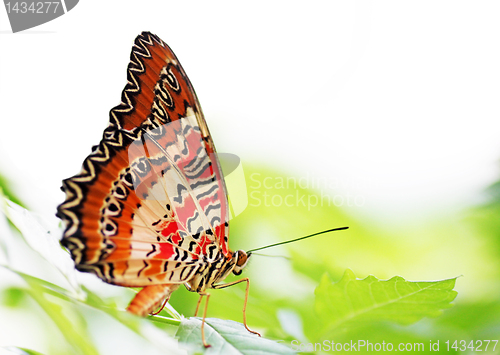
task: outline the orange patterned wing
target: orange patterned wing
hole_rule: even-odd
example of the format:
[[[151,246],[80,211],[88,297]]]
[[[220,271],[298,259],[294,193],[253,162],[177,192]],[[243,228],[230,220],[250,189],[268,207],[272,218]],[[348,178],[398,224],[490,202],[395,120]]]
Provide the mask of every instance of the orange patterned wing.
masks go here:
[[[58,216],[65,222],[66,228],[61,243],[69,249],[79,271],[93,272],[106,282],[123,286],[140,287],[151,285],[183,283],[192,278],[204,263],[214,260],[222,255],[229,259],[232,254],[228,247],[228,206],[226,189],[216,151],[192,85],[171,49],[158,36],[144,32],[136,38],[127,72],[128,82],[122,94],[122,103],[110,111],[110,121],[101,141],[86,159],[79,174],[63,181],[63,189],[66,193],[66,200],[58,208]]]

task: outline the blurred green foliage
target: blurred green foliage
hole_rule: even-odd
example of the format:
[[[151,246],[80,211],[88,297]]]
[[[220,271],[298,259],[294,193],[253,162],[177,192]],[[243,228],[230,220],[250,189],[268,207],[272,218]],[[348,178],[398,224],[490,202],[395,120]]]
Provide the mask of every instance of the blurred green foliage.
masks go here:
[[[8,198],[11,201],[21,206],[24,206],[20,199],[17,196],[14,192],[11,187],[11,183],[7,178],[0,174],[0,194],[2,194]]]
[[[468,209],[452,216],[440,217],[423,224],[403,226],[384,226],[350,212],[347,205],[338,206],[314,187],[305,187],[284,174],[260,167],[244,166],[248,201],[248,207],[231,221],[230,248],[247,250],[336,227],[349,226],[349,230],[329,234],[263,251],[271,256],[253,255],[245,273],[251,280],[247,312],[249,327],[263,333],[265,338],[281,342],[289,347],[299,344],[360,340],[397,343],[423,343],[428,352],[430,341],[441,343],[440,352],[451,353],[443,345],[446,340],[498,339],[500,332],[500,223],[497,216],[500,211],[500,196],[493,187],[488,203]],[[1,259],[1,276],[9,275],[12,280],[1,283],[1,312],[24,319],[40,318],[47,326],[36,336],[54,339],[58,344],[46,346],[47,352],[55,354],[85,354],[108,353],[111,343],[129,352],[138,347],[149,354],[173,354],[186,352],[178,347],[174,339],[176,332],[191,354],[205,349],[200,348],[199,327],[194,319],[180,321],[174,311],[162,311],[158,317],[139,319],[122,311],[133,296],[133,290],[109,285],[92,279],[92,275],[76,275],[80,290],[75,289],[48,260],[35,263],[30,239],[5,224],[1,233],[5,252]],[[229,346],[231,337],[217,331],[217,325],[223,328],[231,324],[222,320],[241,321],[245,286],[241,284],[222,290],[212,290],[207,315],[215,320],[208,327],[221,337],[222,347]],[[180,287],[169,302],[175,310],[186,317],[193,315],[199,296]],[[405,298],[389,297],[394,303],[390,306],[360,312],[373,300],[377,300],[399,281],[400,294],[415,292],[410,304],[404,304]],[[418,284],[406,280],[432,281],[436,288],[419,293],[411,288]],[[247,342],[232,340],[235,353],[250,353]],[[332,330],[332,325],[340,314],[357,322],[342,322]],[[339,292],[348,282],[357,286],[345,293]],[[270,343],[264,342],[251,345],[263,351]],[[12,346],[31,348],[30,344],[17,341]],[[376,291],[369,284],[374,282],[382,287]],[[8,328],[9,320],[2,319],[3,329]],[[56,231],[52,236],[57,239],[62,231]],[[237,280],[236,276],[229,276],[227,282]],[[30,260],[18,260],[30,254]],[[220,346],[208,350],[215,353]],[[244,329],[240,336],[247,336]]]

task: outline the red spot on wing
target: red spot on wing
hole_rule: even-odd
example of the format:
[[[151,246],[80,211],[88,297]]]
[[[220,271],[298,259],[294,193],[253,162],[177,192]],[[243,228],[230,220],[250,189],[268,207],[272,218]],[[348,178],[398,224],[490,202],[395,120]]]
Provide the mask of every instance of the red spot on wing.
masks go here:
[[[173,221],[171,222],[169,222],[166,228],[162,229],[161,234],[166,237],[177,233],[179,229],[177,223]]]
[[[180,241],[183,239],[179,234],[180,233],[176,233],[171,239],[173,244],[178,245],[179,245]]]
[[[174,247],[173,245],[166,243],[162,243],[159,247],[160,252],[154,257],[156,258],[165,259],[169,259],[175,254]]]
[[[223,224],[215,227],[215,233],[218,237],[220,241],[220,245],[222,246],[222,251],[224,255],[228,255],[229,253],[229,251],[227,247],[227,244],[224,239],[225,233],[225,225]]]

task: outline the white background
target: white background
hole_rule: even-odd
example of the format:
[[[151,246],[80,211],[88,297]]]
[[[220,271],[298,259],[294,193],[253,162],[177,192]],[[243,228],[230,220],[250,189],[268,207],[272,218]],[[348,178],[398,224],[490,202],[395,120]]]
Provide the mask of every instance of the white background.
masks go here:
[[[329,186],[320,186],[323,194],[363,197],[363,206],[345,206],[347,211],[391,223],[410,220],[414,223],[438,214],[447,214],[479,201],[484,188],[499,178],[498,161],[500,154],[500,1],[314,1],[302,2],[254,1],[245,3],[232,1],[108,1],[82,0],[73,10],[55,21],[12,35],[5,11],[0,6],[0,173],[7,176],[30,208],[54,218],[56,206],[64,200],[60,181],[77,173],[91,146],[98,143],[107,124],[109,110],[119,103],[133,39],[142,31],[151,31],[164,40],[176,53],[196,89],[219,152],[239,154],[244,165],[256,164],[273,168],[285,174],[313,182],[322,179]],[[476,252],[482,240],[458,239],[471,252],[466,256],[458,246],[448,250],[445,258],[440,248],[421,255],[422,247],[415,243],[417,251],[399,257],[409,261],[398,268],[397,261],[369,256],[365,269],[376,274],[397,274],[434,279],[466,274],[459,284],[461,297],[473,294],[476,287],[495,287],[485,265],[494,269],[493,263],[477,263]],[[21,344],[42,350],[44,319],[24,323],[24,317],[3,311],[2,344]],[[276,289],[288,276],[273,266],[280,279],[273,278],[268,284]],[[253,265],[255,272],[266,269],[265,259]],[[425,264],[436,272],[417,270]],[[354,265],[338,256],[340,265]],[[136,353],[134,348],[126,348],[122,353]],[[292,279],[296,287],[303,285]]]
[[[323,193],[362,196],[364,206],[350,207],[353,212],[392,221],[445,213],[479,200],[480,192],[498,178],[497,160],[500,155],[500,64],[500,3],[496,1],[355,1],[273,2],[189,1],[98,1],[84,0],[65,15],[51,22],[18,34],[11,34],[5,11],[0,9],[0,171],[12,180],[18,193],[33,209],[52,216],[64,196],[59,187],[62,179],[76,174],[92,145],[97,144],[107,123],[109,110],[117,104],[126,81],[126,68],[133,40],[141,31],[148,30],[158,35],[174,50],[195,87],[219,152],[230,152],[240,156],[244,164],[254,163],[274,168],[295,177],[326,178],[329,186],[322,186]]]

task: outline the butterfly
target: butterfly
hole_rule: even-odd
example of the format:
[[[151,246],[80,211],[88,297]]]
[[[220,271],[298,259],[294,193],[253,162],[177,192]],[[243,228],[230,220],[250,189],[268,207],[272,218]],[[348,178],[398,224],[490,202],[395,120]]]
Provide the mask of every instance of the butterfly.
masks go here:
[[[196,310],[196,316],[203,295],[207,297],[203,314],[202,339],[205,346],[204,325],[209,296],[208,289],[219,289],[243,282],[247,282],[243,313],[244,325],[248,331],[258,334],[247,327],[245,312],[249,288],[249,278],[227,283],[220,283],[230,274],[240,275],[250,256],[244,250],[232,251],[228,248],[229,214],[227,191],[215,148],[194,89],[174,53],[158,36],[144,31],[135,39],[127,71],[127,83],[122,93],[121,103],[110,111],[110,120],[101,140],[84,161],[80,173],[63,181],[62,189],[66,194],[66,199],[58,208],[57,214],[66,224],[61,244],[69,250],[78,270],[94,274],[107,283],[129,287],[142,287],[126,310],[136,315],[145,316],[152,313],[168,301],[172,293],[181,285],[200,295]]]

